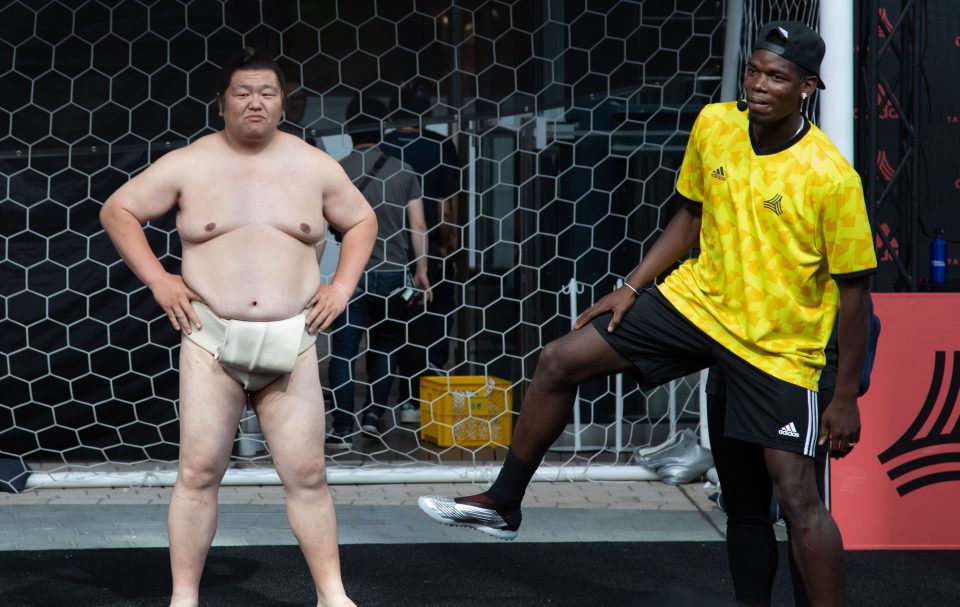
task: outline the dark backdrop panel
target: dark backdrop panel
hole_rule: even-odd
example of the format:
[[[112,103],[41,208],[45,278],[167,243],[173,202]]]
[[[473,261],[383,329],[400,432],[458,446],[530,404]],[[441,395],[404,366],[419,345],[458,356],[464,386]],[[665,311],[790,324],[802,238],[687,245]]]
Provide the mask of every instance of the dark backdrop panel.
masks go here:
[[[903,273],[898,272],[895,256],[899,256],[908,272],[916,256],[918,287],[923,290],[930,275],[930,242],[936,230],[942,229],[948,242],[947,268],[948,290],[960,289],[960,155],[956,150],[960,134],[960,5],[952,0],[928,0],[911,6],[910,16],[916,15],[920,23],[918,39],[913,40],[911,22],[895,31],[892,48],[886,33],[902,22],[904,4],[898,0],[879,0],[877,4],[881,46],[895,49],[886,53],[879,66],[879,73],[889,84],[890,91],[881,86],[875,91],[858,90],[859,169],[866,185],[871,164],[875,165],[880,189],[894,184],[887,199],[877,211],[875,230],[889,237],[893,253],[878,249],[879,267],[875,288],[882,292],[910,289]],[[868,122],[865,118],[865,95],[876,95],[878,118],[878,150],[868,152]],[[917,175],[910,171],[896,172],[901,162],[910,161],[910,154],[916,154],[920,160]],[[866,45],[868,12],[863,10],[859,21],[861,46]],[[858,54],[861,70],[867,70],[866,58],[861,47]],[[919,74],[913,75],[912,64],[915,60],[919,66]],[[919,87],[918,102],[913,97],[913,86]],[[917,145],[908,132],[915,128]],[[911,236],[914,226],[918,229],[916,241]],[[910,33],[903,45],[903,29]],[[869,7],[865,0],[861,0],[860,7]],[[919,193],[914,201],[913,186]],[[916,215],[911,210],[913,202],[916,206]]]
[[[922,237],[920,252],[921,276],[929,277],[929,242],[936,229],[942,229],[948,241],[948,277],[954,281],[960,281],[960,84],[960,4],[951,0],[927,0],[927,35],[924,41],[925,53],[922,58],[924,78],[921,84],[921,98],[927,101],[921,104],[921,144],[923,169],[920,176],[921,194],[919,220]]]

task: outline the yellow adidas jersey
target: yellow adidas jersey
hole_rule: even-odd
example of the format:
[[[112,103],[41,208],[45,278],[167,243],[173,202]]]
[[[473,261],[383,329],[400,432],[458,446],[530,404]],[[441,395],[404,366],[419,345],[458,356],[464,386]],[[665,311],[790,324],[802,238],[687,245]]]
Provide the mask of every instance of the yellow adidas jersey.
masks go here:
[[[761,370],[790,383],[816,391],[820,370],[824,364],[823,351],[834,322],[839,291],[832,277],[870,272],[876,268],[875,249],[859,176],[820,129],[813,125],[786,148],[758,156],[750,141],[747,112],[738,111],[734,103],[707,105],[696,119],[677,181],[678,193],[703,205],[699,257],[685,262],[659,285],[666,298],[688,319],[723,346]]]

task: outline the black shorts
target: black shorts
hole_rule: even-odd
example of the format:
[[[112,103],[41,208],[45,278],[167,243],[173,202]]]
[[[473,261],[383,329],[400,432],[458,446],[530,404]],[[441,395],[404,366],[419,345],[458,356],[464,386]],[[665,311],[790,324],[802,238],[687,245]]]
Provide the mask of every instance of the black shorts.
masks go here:
[[[722,369],[727,382],[726,436],[761,445],[812,457],[815,452],[819,423],[819,406],[816,392],[779,379],[755,367],[729,351],[690,322],[655,288],[642,293],[612,334],[606,331],[611,318],[609,313],[595,318],[592,324],[611,346],[635,366],[634,377],[645,390],[714,365]]]

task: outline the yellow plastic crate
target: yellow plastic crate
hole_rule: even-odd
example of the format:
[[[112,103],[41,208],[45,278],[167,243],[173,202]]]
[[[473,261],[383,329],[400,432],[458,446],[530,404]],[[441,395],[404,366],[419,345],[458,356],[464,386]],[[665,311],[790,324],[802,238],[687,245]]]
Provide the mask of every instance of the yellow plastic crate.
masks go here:
[[[491,376],[427,376],[420,379],[421,419],[420,437],[443,447],[456,445],[462,447],[509,446],[511,437],[513,416],[512,411],[511,384],[505,380]]]

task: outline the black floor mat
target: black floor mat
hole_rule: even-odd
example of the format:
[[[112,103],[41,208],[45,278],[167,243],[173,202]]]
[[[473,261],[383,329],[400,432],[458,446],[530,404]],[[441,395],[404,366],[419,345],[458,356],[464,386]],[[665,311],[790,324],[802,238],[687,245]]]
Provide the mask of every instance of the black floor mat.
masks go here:
[[[732,593],[723,543],[632,543],[347,545],[341,547],[343,576],[348,592],[360,607],[541,607],[732,607]],[[7,607],[165,607],[170,581],[166,549],[114,549],[98,550],[0,552],[0,605]],[[307,569],[298,548],[289,546],[267,547],[225,547],[211,549],[200,594],[203,606],[313,607],[315,599]],[[928,551],[847,552],[847,583],[851,607],[951,606],[957,604],[956,572],[960,570],[960,552]],[[778,576],[773,604],[792,605],[788,576]]]

